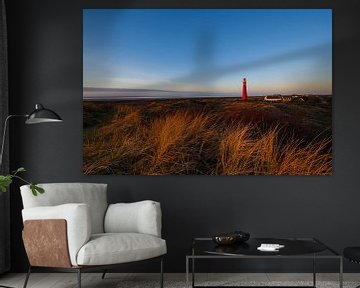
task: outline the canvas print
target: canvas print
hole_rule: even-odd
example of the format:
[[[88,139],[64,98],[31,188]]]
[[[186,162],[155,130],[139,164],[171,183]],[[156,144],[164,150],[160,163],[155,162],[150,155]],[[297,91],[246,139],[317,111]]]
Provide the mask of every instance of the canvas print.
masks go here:
[[[83,9],[83,174],[88,175],[327,175],[332,175],[332,9]]]

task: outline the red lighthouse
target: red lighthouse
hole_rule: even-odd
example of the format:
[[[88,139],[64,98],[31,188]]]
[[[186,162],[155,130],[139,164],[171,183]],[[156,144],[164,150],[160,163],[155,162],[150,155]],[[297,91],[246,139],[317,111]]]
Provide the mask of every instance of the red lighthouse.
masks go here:
[[[243,78],[243,82],[241,83],[243,83],[242,88],[242,100],[246,101],[247,99],[247,89],[246,82],[246,78]]]

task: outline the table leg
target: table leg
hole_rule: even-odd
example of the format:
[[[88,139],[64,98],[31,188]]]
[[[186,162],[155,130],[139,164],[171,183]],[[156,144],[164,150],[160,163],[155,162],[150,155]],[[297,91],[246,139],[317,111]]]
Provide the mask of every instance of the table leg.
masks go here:
[[[192,258],[192,287],[194,288],[195,286],[195,258]]]
[[[314,253],[313,260],[313,286],[316,287],[316,257]]]
[[[339,287],[342,288],[343,288],[343,257],[340,257],[340,269],[339,273],[340,271],[339,276]]]
[[[194,288],[195,286],[195,259],[194,254],[195,256],[195,250],[193,245],[192,252],[192,257],[193,255],[192,260],[192,287]]]
[[[189,286],[189,259],[187,255],[186,257],[186,288],[190,287]]]

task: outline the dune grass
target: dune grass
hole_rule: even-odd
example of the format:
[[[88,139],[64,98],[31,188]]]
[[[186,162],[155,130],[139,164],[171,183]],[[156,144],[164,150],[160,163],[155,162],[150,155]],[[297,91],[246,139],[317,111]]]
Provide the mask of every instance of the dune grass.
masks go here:
[[[103,107],[104,113],[100,113],[96,103],[83,104],[88,116],[95,111],[102,119],[95,121],[90,117],[91,125],[84,125],[84,157],[83,166],[84,174],[153,175],[203,174],[210,175],[331,175],[332,169],[331,133],[322,133],[307,124],[303,127],[287,114],[281,114],[280,121],[276,122],[270,115],[258,113],[259,109],[265,109],[256,103],[256,113],[252,114],[250,110],[237,101],[232,103],[222,102],[227,105],[218,105],[212,101],[187,107],[182,100],[170,102],[138,104],[117,103]],[[316,135],[309,138],[303,135]],[[275,113],[280,113],[278,108]],[[250,115],[247,119],[244,115]],[[310,123],[316,123],[315,119]]]

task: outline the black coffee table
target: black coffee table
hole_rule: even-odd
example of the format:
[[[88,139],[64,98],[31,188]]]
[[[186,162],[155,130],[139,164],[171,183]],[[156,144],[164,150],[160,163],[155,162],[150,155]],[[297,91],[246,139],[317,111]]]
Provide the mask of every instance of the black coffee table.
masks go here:
[[[309,286],[292,286],[295,287],[316,287],[316,260],[323,259],[334,259],[339,261],[339,287],[343,288],[343,260],[342,255],[338,254],[337,252],[315,238],[288,238],[284,239],[272,238],[250,238],[247,242],[228,246],[220,246],[216,244],[209,238],[194,238],[190,254],[186,256],[186,287],[189,287],[189,273],[191,265],[192,282],[190,287],[206,287],[195,285],[195,260],[206,259],[235,259],[233,258],[245,259],[312,259],[313,269],[313,285]],[[285,245],[277,252],[263,252],[256,249],[263,243],[271,243]],[[249,287],[247,286],[230,286],[233,287]],[[252,288],[257,286],[248,286]]]

